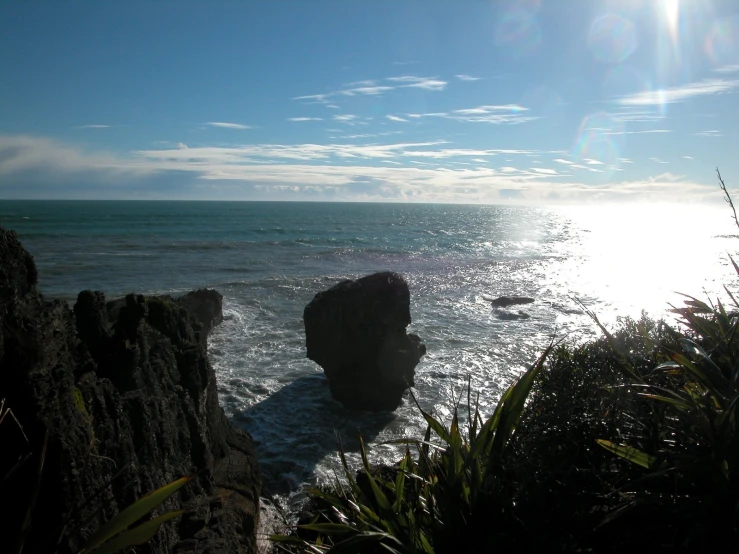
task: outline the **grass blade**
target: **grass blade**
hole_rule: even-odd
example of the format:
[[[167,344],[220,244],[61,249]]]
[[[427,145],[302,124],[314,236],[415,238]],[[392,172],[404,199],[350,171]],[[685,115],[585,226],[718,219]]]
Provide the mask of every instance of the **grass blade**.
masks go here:
[[[648,469],[653,469],[657,464],[657,458],[647,454],[635,448],[616,444],[610,441],[601,439],[597,439],[596,442],[605,449],[630,462],[645,468]]]
[[[181,488],[193,479],[195,475],[182,478],[166,485],[141,498],[119,513],[92,535],[81,552],[83,554],[93,550],[105,542],[123,531],[133,523],[148,514]]]
[[[154,537],[160,528],[162,524],[179,516],[185,513],[185,510],[177,510],[161,515],[118,535],[92,551],[92,554],[114,554],[130,547],[146,543]]]

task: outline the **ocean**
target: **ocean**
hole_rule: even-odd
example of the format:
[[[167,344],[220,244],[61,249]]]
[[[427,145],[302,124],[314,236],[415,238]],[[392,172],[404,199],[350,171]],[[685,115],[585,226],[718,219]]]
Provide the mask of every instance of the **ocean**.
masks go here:
[[[372,461],[393,463],[402,447],[384,443],[401,437],[421,437],[425,426],[411,398],[393,413],[353,413],[332,400],[320,367],[305,357],[303,310],[315,294],[345,279],[385,270],[400,272],[410,284],[412,325],[408,330],[421,336],[429,351],[416,369],[415,395],[421,406],[448,422],[456,399],[465,407],[468,381],[484,415],[489,415],[501,393],[554,338],[574,343],[596,337],[599,332],[577,302],[581,301],[611,327],[619,316],[638,317],[643,309],[657,317],[665,316],[670,303],[680,304],[680,292],[704,298],[726,298],[724,284],[734,291],[737,278],[727,256],[737,251],[737,229],[727,210],[672,206],[542,208],[464,205],[248,202],[0,201],[0,226],[17,231],[26,249],[35,256],[43,295],[73,301],[81,289],[103,290],[109,299],[129,292],[178,294],[200,287],[212,287],[224,294],[224,321],[209,338],[209,354],[218,377],[220,401],[231,420],[253,434],[267,489],[289,501],[300,501],[302,484],[330,481],[338,469],[337,445],[340,441],[356,465],[359,433],[367,441]],[[531,296],[536,302],[522,307],[531,318],[517,321],[499,320],[486,298],[512,294]]]

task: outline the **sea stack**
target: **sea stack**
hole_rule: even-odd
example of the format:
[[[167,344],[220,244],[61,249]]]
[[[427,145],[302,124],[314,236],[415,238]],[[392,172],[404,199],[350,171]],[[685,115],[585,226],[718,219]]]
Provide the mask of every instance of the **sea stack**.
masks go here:
[[[328,290],[318,293],[304,310],[307,356],[322,367],[329,381],[332,395],[350,409],[378,411],[395,409],[401,404],[404,391],[414,384],[414,369],[427,350],[418,336],[406,333],[406,328],[411,322],[409,288],[404,278],[395,272],[381,272],[357,279],[343,281]]]

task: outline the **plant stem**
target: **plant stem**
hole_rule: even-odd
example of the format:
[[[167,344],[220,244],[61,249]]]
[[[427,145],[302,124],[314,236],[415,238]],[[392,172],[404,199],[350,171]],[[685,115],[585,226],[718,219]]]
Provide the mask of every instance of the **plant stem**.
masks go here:
[[[733,218],[738,228],[739,226],[739,220],[737,219],[737,215],[735,207],[729,193],[723,180],[720,173],[718,168],[716,168],[716,171],[720,185],[721,190],[725,193],[725,199],[730,206],[733,212]]]

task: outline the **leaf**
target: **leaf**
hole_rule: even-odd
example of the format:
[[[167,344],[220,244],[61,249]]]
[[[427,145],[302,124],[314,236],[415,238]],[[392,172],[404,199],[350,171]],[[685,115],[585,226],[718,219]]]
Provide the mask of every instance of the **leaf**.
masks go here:
[[[512,393],[513,385],[511,385],[502,396],[492,416],[481,425],[480,431],[472,446],[467,460],[472,460],[477,459],[483,452],[487,453],[488,449],[491,444],[497,430],[501,414],[505,403]]]
[[[93,534],[82,549],[81,554],[88,552],[98,547],[103,543],[123,531],[132,524],[151,512],[178,490],[193,479],[195,475],[184,477],[154,491],[138,500],[112,518]]]
[[[396,538],[389,534],[378,532],[363,532],[340,542],[333,546],[328,552],[331,554],[339,554],[344,552],[352,554],[363,551],[362,547],[379,543],[385,539],[397,544],[401,547],[403,546]]]
[[[405,484],[405,476],[408,466],[409,460],[412,465],[412,460],[410,460],[410,453],[406,448],[406,453],[399,466],[399,470],[395,480],[396,498],[392,508],[395,513],[399,512],[403,501]]]
[[[351,533],[352,532],[356,532],[356,529],[346,524],[328,523],[321,523],[319,524],[306,524],[296,526],[300,529],[303,529],[325,534],[330,535]]]
[[[663,396],[653,394],[645,393],[638,393],[640,396],[654,400],[670,404],[681,410],[685,411],[689,411],[694,409],[697,407],[695,405],[685,401],[675,398],[670,398]]]
[[[674,353],[671,357],[676,362],[715,396],[725,397],[728,386],[728,380],[721,375],[718,375],[712,371],[704,371],[680,353]]]
[[[160,528],[162,524],[185,513],[185,510],[177,510],[161,515],[131,529],[119,534],[92,551],[93,554],[114,554],[130,547],[146,543],[154,537]]]
[[[311,552],[314,554],[322,554],[326,551],[302,539],[294,536],[282,535],[269,535],[269,540],[273,542],[294,545],[300,547],[302,552]]]
[[[717,376],[723,379],[723,373],[719,367],[713,361],[703,348],[690,339],[682,338],[680,341],[681,345],[686,352],[696,354],[705,360],[713,371],[715,372]]]
[[[545,361],[552,349],[551,344],[540,356],[536,363],[519,378],[511,388],[511,392],[508,398],[504,402],[499,424],[495,434],[495,438],[492,446],[494,455],[498,456],[502,454],[507,442],[519,420],[525,404],[536,377],[544,365]]]
[[[662,370],[666,370],[681,369],[681,365],[674,361],[668,361],[660,364],[653,370],[655,371]]]
[[[382,510],[391,511],[391,506],[386,496],[377,484],[375,479],[372,475],[371,470],[367,456],[365,446],[361,436],[359,438],[361,456],[371,489],[378,505]]]
[[[729,258],[737,274],[738,276],[739,274],[739,265],[734,261],[733,257],[729,254]]]
[[[607,450],[639,466],[649,469],[656,467],[658,461],[656,457],[647,454],[635,448],[616,444],[610,441],[601,439],[597,439],[596,442]]]
[[[442,424],[432,416],[423,410],[411,390],[411,395],[416,405],[426,421],[429,427],[447,444],[451,444],[452,439],[448,431],[444,428]]]

